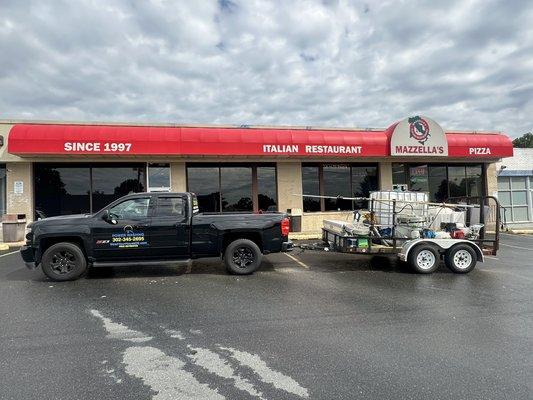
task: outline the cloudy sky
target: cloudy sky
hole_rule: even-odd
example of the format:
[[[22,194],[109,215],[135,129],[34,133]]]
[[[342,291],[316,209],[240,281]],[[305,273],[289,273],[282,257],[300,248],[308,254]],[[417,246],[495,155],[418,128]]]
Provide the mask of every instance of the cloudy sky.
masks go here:
[[[117,0],[37,1],[0,0],[0,118],[235,124],[306,125],[360,127],[385,127],[406,116],[420,113],[434,118],[446,129],[500,130],[514,136],[533,130],[533,1],[527,1],[334,1],[277,1],[228,0],[210,1]]]

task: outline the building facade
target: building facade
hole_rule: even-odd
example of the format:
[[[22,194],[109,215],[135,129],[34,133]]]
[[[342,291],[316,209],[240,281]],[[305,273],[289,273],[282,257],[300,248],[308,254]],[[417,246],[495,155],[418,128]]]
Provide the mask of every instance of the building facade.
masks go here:
[[[497,191],[495,161],[514,155],[511,142],[505,134],[490,132],[446,132],[434,121],[425,117],[413,117],[396,123],[385,129],[340,129],[300,127],[252,127],[149,125],[97,123],[61,123],[0,121],[0,207],[3,214],[25,214],[28,220],[58,215],[96,212],[113,200],[130,192],[147,191],[191,191],[197,193],[201,210],[219,212],[242,211],[262,212],[290,210],[294,213],[302,212],[302,232],[317,232],[324,218],[348,218],[354,208],[366,207],[365,201],[338,200],[337,196],[366,197],[370,191],[399,189],[430,192],[430,200],[441,202],[450,197],[491,194]],[[320,195],[332,198],[305,197],[306,195]]]
[[[504,159],[496,165],[498,186],[498,197],[501,204],[505,211],[505,223],[510,228],[533,228],[533,148],[515,148],[513,157]]]

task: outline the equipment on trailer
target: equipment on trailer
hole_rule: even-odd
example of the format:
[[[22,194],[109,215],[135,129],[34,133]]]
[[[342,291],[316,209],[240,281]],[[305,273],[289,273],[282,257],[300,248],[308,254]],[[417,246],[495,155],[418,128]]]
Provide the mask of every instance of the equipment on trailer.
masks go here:
[[[454,198],[445,203],[428,202],[428,193],[417,192],[371,191],[369,198],[357,197],[302,195],[306,197],[312,197],[364,201],[368,203],[368,210],[354,210],[353,221],[331,220],[324,220],[322,230],[322,244],[298,245],[301,249],[321,250],[338,252],[374,255],[383,254],[396,254],[399,259],[406,262],[418,273],[432,273],[437,269],[441,258],[451,271],[458,273],[467,273],[474,269],[478,261],[483,263],[485,254],[496,255],[499,243],[500,211],[498,200],[491,196]],[[489,234],[486,228],[489,224],[495,230]]]

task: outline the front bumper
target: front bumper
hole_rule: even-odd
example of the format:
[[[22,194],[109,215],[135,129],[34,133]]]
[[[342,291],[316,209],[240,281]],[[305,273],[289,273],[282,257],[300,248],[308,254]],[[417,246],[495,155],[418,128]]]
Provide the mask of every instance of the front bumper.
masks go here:
[[[35,269],[37,266],[35,262],[35,254],[34,249],[30,246],[22,246],[20,250],[21,255],[24,262],[27,268],[31,269]]]
[[[282,245],[282,252],[285,252],[292,251],[293,247],[294,246],[292,241],[288,240],[287,242],[283,242]]]

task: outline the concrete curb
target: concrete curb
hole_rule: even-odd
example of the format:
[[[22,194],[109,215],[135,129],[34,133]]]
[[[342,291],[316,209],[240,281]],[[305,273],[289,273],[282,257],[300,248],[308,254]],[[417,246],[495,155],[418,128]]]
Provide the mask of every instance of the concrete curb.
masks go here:
[[[511,229],[509,230],[504,232],[504,233],[513,234],[533,234],[533,229]]]

